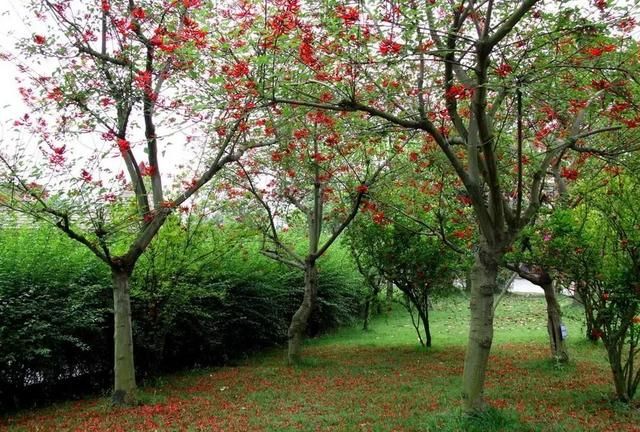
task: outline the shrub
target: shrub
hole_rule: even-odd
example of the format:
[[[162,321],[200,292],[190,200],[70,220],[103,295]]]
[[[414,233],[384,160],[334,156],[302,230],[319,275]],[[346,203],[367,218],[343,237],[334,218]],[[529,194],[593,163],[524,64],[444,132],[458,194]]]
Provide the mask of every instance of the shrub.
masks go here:
[[[258,242],[246,237],[250,234],[233,225],[223,229],[213,224],[198,224],[198,230],[176,218],[170,220],[148,250],[132,278],[132,299],[135,351],[138,375],[143,378],[163,372],[198,366],[218,365],[263,348],[284,342],[290,318],[301,299],[303,286],[302,274],[260,255]],[[80,247],[51,228],[38,226],[32,228],[4,229],[0,240],[0,408],[5,409],[63,397],[71,397],[108,386],[111,381],[113,362],[110,282],[108,269]],[[344,250],[337,248],[320,262],[321,290],[318,309],[314,314],[309,330],[316,334],[349,322],[357,312],[359,281]]]

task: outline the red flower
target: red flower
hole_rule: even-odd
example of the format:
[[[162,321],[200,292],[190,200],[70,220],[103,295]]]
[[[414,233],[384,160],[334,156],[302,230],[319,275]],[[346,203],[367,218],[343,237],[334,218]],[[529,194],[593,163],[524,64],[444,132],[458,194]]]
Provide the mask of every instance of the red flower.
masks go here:
[[[461,194],[457,196],[457,200],[461,203],[465,205],[470,205],[472,204],[472,200],[471,199],[468,195],[464,194]]]
[[[285,11],[273,17],[269,21],[269,25],[273,31],[274,36],[279,36],[284,35],[294,30],[297,26],[297,19],[294,13],[290,11]]]
[[[356,7],[344,6],[339,5],[336,9],[336,13],[338,17],[342,19],[345,26],[349,26],[354,24],[358,21],[359,17],[359,12]]]
[[[46,43],[46,39],[44,36],[36,34],[36,35],[33,36],[33,41],[38,45],[42,45]]]
[[[87,170],[83,169],[81,171],[81,175],[82,179],[86,182],[88,182],[92,181],[92,177],[90,173]]]
[[[299,56],[303,63],[309,67],[313,67],[318,63],[314,56],[314,51],[312,46],[307,42],[302,41],[299,47]]]
[[[380,54],[385,55],[393,54],[397,54],[402,50],[402,45],[396,42],[390,38],[385,39],[380,42],[379,49]]]
[[[463,99],[467,99],[472,96],[474,89],[468,88],[461,84],[452,85],[446,92],[444,96],[448,99],[456,99],[458,100]]]
[[[201,6],[201,0],[182,0],[182,2],[185,8],[196,8]]]
[[[579,174],[577,170],[565,167],[562,167],[561,171],[560,176],[567,179],[568,180],[575,180],[578,178]]]
[[[152,76],[150,71],[138,71],[135,76],[134,79],[135,84],[139,87],[144,89],[145,88],[149,87],[151,84]]]
[[[133,17],[139,20],[141,20],[145,19],[146,15],[146,14],[143,8],[139,7],[134,7],[131,12]]]
[[[609,52],[613,52],[616,50],[616,46],[613,44],[603,44],[598,46],[592,47],[585,49],[585,53],[592,57],[598,57],[605,53]]]
[[[240,78],[244,76],[247,76],[250,72],[248,63],[244,61],[240,61],[234,65],[228,72],[229,76],[236,78]]]
[[[603,80],[594,80],[591,82],[591,86],[595,89],[597,90],[601,90],[610,88],[612,84],[608,81],[605,79],[601,79]]]
[[[368,186],[364,184],[361,184],[356,187],[356,192],[363,194],[367,193],[369,188]]]
[[[141,176],[148,176],[150,177],[156,174],[156,167],[151,165],[147,165],[143,162],[139,163],[139,168]]]
[[[410,161],[415,162],[417,162],[419,157],[418,153],[416,152],[411,152],[408,157]]]
[[[503,78],[507,76],[512,72],[513,68],[507,63],[503,63],[497,67],[496,70],[496,74],[501,77]]]
[[[622,18],[618,24],[618,28],[624,32],[628,32],[632,31],[635,27],[637,23],[635,19],[632,17],[624,17],[626,18]]]
[[[119,149],[121,153],[125,153],[130,150],[130,144],[127,140],[122,138],[118,138],[117,140],[117,144]]]
[[[293,134],[295,138],[300,140],[301,139],[307,138],[309,135],[310,134],[308,129],[304,128],[300,129],[295,130]]]
[[[611,295],[607,292],[604,292],[602,295],[602,300],[605,301],[609,300],[610,296]]]
[[[56,87],[47,94],[47,98],[53,100],[57,102],[61,102],[64,96],[64,95],[60,87]]]
[[[110,4],[109,0],[101,0],[101,10],[104,12],[109,12],[110,10]]]
[[[384,212],[382,212],[380,211],[373,214],[372,219],[373,222],[379,225],[383,224],[385,221],[385,217]]]
[[[603,13],[607,6],[607,0],[594,0],[594,5]]]

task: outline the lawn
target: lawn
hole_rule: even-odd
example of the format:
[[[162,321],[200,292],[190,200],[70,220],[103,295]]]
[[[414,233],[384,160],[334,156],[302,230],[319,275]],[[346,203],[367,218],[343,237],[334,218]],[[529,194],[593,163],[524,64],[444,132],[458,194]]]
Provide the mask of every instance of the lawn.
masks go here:
[[[492,408],[481,418],[468,419],[460,415],[460,394],[468,311],[464,299],[438,302],[432,312],[434,347],[427,351],[420,349],[409,319],[403,311],[396,309],[375,319],[367,333],[354,326],[311,341],[305,349],[306,361],[299,367],[284,366],[284,349],[278,349],[252,357],[237,366],[188,372],[159,379],[140,391],[144,405],[123,409],[111,409],[106,398],[97,397],[17,414],[0,420],[1,431],[312,431],[640,431],[640,409],[611,402],[612,383],[602,347],[583,341],[581,326],[579,309],[565,300],[571,359],[570,365],[559,366],[548,360],[549,352],[546,336],[544,300],[540,297],[505,297],[496,314],[496,331],[486,390],[487,399]]]

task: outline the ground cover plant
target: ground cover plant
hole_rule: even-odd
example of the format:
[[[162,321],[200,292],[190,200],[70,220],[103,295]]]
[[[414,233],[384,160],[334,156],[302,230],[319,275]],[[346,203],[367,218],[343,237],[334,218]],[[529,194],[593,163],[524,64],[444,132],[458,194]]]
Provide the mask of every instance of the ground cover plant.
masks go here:
[[[285,366],[285,349],[279,349],[255,356],[237,366],[187,372],[165,377],[143,389],[144,406],[111,409],[105,398],[96,397],[5,417],[0,424],[2,432],[59,430],[84,431],[351,431],[638,431],[640,416],[637,408],[611,402],[612,383],[602,346],[583,341],[580,314],[570,300],[562,300],[566,315],[578,318],[566,319],[569,326],[569,345],[574,354],[569,364],[558,366],[548,359],[545,304],[542,297],[508,297],[502,300],[496,314],[496,346],[488,373],[486,395],[490,409],[477,419],[460,416],[460,372],[463,368],[465,333],[462,325],[468,318],[467,302],[461,298],[438,302],[432,312],[433,348],[427,351],[419,348],[415,333],[405,312],[398,307],[390,314],[374,318],[367,333],[355,326],[312,340],[307,347],[308,355],[303,363],[295,367]]]

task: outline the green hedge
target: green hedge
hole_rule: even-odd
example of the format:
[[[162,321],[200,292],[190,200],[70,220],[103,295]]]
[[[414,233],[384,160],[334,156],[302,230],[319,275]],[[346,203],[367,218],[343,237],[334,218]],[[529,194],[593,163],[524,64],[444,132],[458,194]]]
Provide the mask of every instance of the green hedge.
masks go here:
[[[193,367],[223,364],[260,349],[284,342],[289,321],[302,298],[303,276],[299,270],[290,269],[259,254],[259,243],[238,227],[221,228],[213,224],[194,228],[172,219],[141,260],[132,278],[132,300],[136,365],[139,378],[145,378],[163,372]],[[112,321],[110,277],[107,268],[80,246],[62,236],[53,227],[2,229],[0,236],[0,409],[14,408],[61,397],[71,397],[110,386],[112,371]],[[308,333],[313,335],[350,322],[357,313],[362,285],[346,252],[338,246],[331,254],[321,260],[319,305],[312,318]]]

